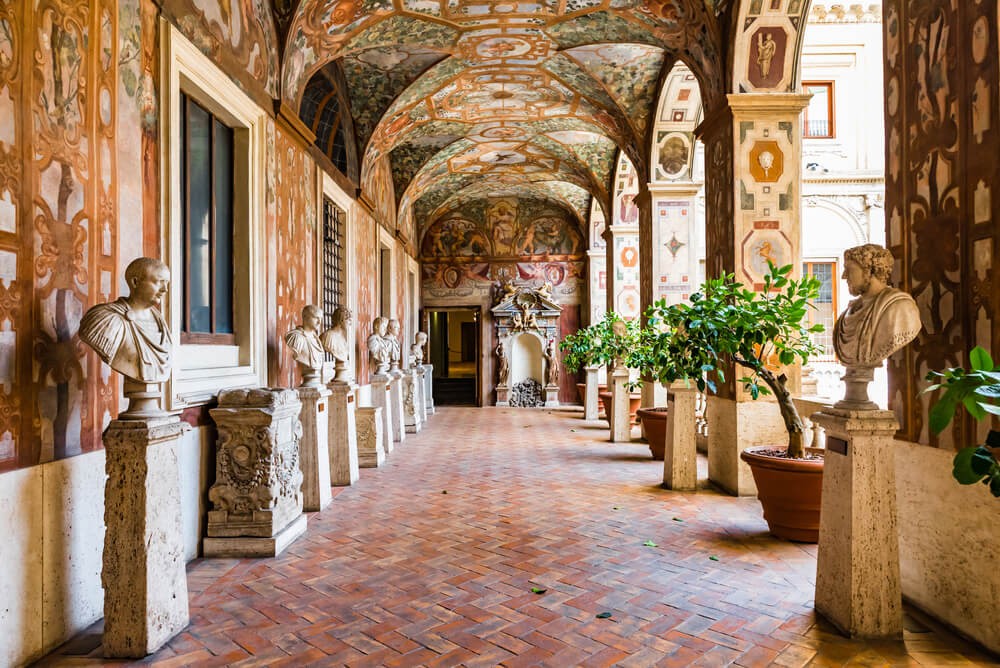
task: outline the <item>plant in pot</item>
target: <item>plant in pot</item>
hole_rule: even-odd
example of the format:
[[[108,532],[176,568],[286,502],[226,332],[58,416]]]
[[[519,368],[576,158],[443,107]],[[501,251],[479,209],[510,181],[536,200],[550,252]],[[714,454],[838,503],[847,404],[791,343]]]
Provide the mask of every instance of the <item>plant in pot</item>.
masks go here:
[[[597,348],[601,341],[600,323],[581,329],[564,337],[559,346],[560,350],[564,352],[563,365],[566,370],[571,373],[577,373],[581,370],[598,365],[597,358]],[[581,403],[585,403],[585,383],[576,383]],[[605,387],[599,386],[599,390]]]
[[[596,347],[595,364],[615,366],[622,365],[628,368],[629,356],[636,346],[640,331],[639,322],[625,320],[617,313],[609,310],[598,325],[598,341]],[[629,393],[629,412],[631,424],[636,424],[636,415],[641,399],[638,393],[639,382],[631,381],[626,384],[626,389]],[[611,416],[612,393],[607,388],[598,394],[605,408],[605,412],[610,424]]]
[[[1000,365],[995,365],[989,353],[981,347],[975,347],[970,354],[970,371],[960,367],[939,371],[931,371],[926,378],[934,383],[923,392],[931,392],[943,389],[944,391],[929,413],[929,427],[934,434],[942,433],[961,406],[978,421],[989,416],[1000,416]],[[1000,498],[1000,431],[990,429],[984,444],[962,448],[956,454],[953,461],[953,477],[961,484],[969,485],[981,482],[988,486],[993,496]]]
[[[804,448],[804,427],[787,385],[787,377],[781,369],[799,360],[804,363],[821,349],[812,341],[811,334],[824,331],[821,325],[809,326],[806,316],[812,301],[818,297],[820,282],[813,276],[791,279],[792,265],[778,267],[770,263],[760,292],[747,289],[730,275],[705,282],[702,290],[691,296],[691,303],[677,307],[674,313],[666,313],[677,331],[675,343],[693,351],[702,347],[710,353],[701,358],[704,371],[719,371],[719,362],[729,359],[748,373],[737,380],[754,400],[764,395],[774,395],[788,436],[788,444],[745,449],[741,457],[751,468],[771,534],[787,539],[808,542],[818,541],[823,459],[821,450]],[[716,386],[708,380],[703,382],[709,391],[716,392]]]

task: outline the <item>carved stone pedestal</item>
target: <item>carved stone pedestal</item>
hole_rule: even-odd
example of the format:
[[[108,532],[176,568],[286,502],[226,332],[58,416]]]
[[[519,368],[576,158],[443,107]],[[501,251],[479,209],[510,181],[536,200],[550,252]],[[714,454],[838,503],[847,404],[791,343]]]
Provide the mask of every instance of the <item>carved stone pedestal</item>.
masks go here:
[[[403,387],[403,409],[405,430],[410,433],[417,433],[423,428],[422,382],[416,370],[410,369],[405,371],[402,379]]]
[[[618,367],[609,375],[612,397],[612,416],[608,415],[612,442],[629,442],[631,438],[631,428],[629,410],[630,392],[625,388],[625,384],[629,379],[629,371],[623,367]]]
[[[328,436],[329,401],[330,391],[324,387],[299,387],[297,390],[302,406],[300,417],[302,428],[302,435],[300,441],[300,465],[303,476],[302,492],[303,500],[303,509],[307,511],[320,511],[327,507],[332,500],[330,474]]]
[[[397,370],[391,374],[390,393],[390,404],[392,415],[392,424],[391,439],[397,442],[401,442],[405,440],[406,434],[404,406],[404,377],[403,373]]]
[[[356,411],[357,425],[358,451],[359,467],[364,468],[376,468],[383,464],[386,457],[383,444],[386,440],[384,432],[383,407],[358,407]]]
[[[154,652],[189,624],[188,595],[181,528],[181,511],[177,443],[183,427],[178,418],[172,417],[112,421],[102,436],[106,452],[105,520],[106,528],[103,558],[102,585],[104,589],[104,656],[110,658],[140,658]]]
[[[560,406],[558,397],[559,391],[559,385],[547,385],[545,388],[545,400],[544,407],[556,407]]]
[[[334,381],[327,386],[331,393],[330,402],[329,435],[330,475],[332,485],[337,486],[351,485],[359,479],[359,461],[356,422],[356,386],[348,382]]]
[[[588,421],[598,420],[599,410],[599,367],[585,367],[586,379],[584,405],[584,419]]]
[[[902,615],[893,435],[899,427],[893,412],[879,410],[857,411],[832,408],[812,415],[811,420],[826,429],[826,440],[815,600],[815,608],[847,636],[866,638],[896,637],[902,634]]]
[[[299,465],[299,439],[302,431],[299,419],[301,404],[295,391],[286,389],[224,390],[219,397],[219,406],[210,411],[219,435],[216,452],[216,483],[208,490],[213,509],[208,512],[207,536],[204,540],[203,551],[205,557],[275,557],[306,530],[306,518],[303,514],[302,475]]]
[[[425,413],[432,416],[435,412],[433,397],[433,364],[423,364],[422,366],[424,373],[425,390],[424,395],[424,403]]]
[[[663,487],[680,491],[694,491],[697,486],[697,459],[695,414],[696,388],[693,383],[689,384],[682,381],[671,384],[667,393],[667,403],[668,409],[665,442],[663,480]]]
[[[380,434],[381,448],[384,456],[392,452],[394,448],[394,442],[393,438],[394,426],[392,406],[391,385],[392,380],[388,375],[372,375],[371,382],[371,400],[374,407],[381,408],[382,430]]]
[[[422,364],[413,368],[416,372],[419,385],[421,417],[426,427],[429,414],[428,406],[427,377],[428,373]]]

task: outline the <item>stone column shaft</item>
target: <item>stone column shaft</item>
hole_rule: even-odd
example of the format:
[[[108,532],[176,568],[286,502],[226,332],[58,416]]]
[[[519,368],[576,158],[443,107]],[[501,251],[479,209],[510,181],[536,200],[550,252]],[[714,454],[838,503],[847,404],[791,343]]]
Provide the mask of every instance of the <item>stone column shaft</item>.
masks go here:
[[[827,445],[824,467],[815,603],[816,609],[848,636],[867,638],[895,637],[902,635],[902,613],[893,435],[899,429],[893,412],[887,411],[855,411],[830,408],[811,416],[812,420],[826,429]]]
[[[697,459],[695,413],[695,405],[697,389],[694,384],[681,381],[671,384],[667,397],[668,412],[666,429],[663,480],[664,487],[680,491],[694,491],[697,487]]]
[[[351,485],[359,479],[359,461],[356,416],[356,384],[334,381],[327,386],[331,392],[329,426],[330,483],[335,486]]]
[[[424,371],[425,390],[424,397],[424,401],[425,411],[427,415],[433,415],[435,412],[433,397],[433,364],[424,364],[422,367]]]
[[[184,427],[177,417],[134,420],[114,420],[105,431],[103,439],[106,450],[105,520],[106,528],[103,559],[102,584],[105,592],[103,648],[105,658],[141,658],[155,651],[189,624],[188,596],[181,524],[181,511],[177,443]]]
[[[630,395],[624,384],[629,380],[629,371],[623,367],[618,367],[611,374],[610,382],[612,397],[612,415],[608,416],[611,429],[611,442],[631,442],[631,428],[629,411]]]
[[[300,417],[302,425],[302,436],[300,440],[300,464],[303,475],[302,493],[303,497],[303,509],[307,511],[320,511],[327,507],[332,500],[330,473],[328,435],[329,401],[330,391],[322,386],[318,388],[312,387],[301,387],[297,389],[302,406]]]
[[[599,367],[585,367],[586,378],[584,408],[584,419],[590,421],[597,420],[599,413]]]

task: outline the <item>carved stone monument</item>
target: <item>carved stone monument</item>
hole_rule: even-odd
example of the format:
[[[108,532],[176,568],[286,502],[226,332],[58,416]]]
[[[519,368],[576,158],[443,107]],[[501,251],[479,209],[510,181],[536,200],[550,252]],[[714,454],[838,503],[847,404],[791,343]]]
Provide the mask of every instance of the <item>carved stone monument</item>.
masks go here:
[[[284,341],[291,351],[302,376],[302,383],[300,387],[321,387],[321,372],[325,357],[324,349],[319,337],[319,329],[322,321],[323,311],[314,305],[307,305],[301,310],[302,325],[293,329],[285,334]]]
[[[384,433],[384,421],[382,417],[383,408],[379,407],[358,407],[357,414],[359,463],[361,468],[377,468],[384,463],[386,454],[383,445],[386,440]]]
[[[559,320],[562,307],[553,301],[549,284],[536,288],[505,283],[497,292],[497,303],[491,310],[496,326],[495,366],[498,375],[496,389],[498,406],[510,406],[514,386],[520,388],[518,401],[522,401],[527,379],[535,380],[542,389],[544,406],[558,406],[558,364],[547,361],[547,355],[555,360],[554,349],[549,351],[549,343],[559,336]]]
[[[834,331],[835,350],[846,367],[847,396],[833,407],[812,415],[810,420],[826,429],[827,444],[824,467],[815,600],[816,609],[848,636],[865,638],[896,637],[902,634],[902,608],[898,540],[895,470],[893,435],[899,428],[893,412],[881,410],[867,398],[867,386],[874,368],[914,338],[920,331],[919,311],[910,295],[887,286],[893,263],[889,250],[871,244],[846,250],[844,275],[851,294],[857,296],[838,320]]]
[[[351,348],[349,332],[353,321],[353,315],[349,309],[342,307],[337,307],[332,314],[332,326],[321,335],[321,341],[323,348],[335,359],[335,375],[334,380],[342,382],[350,382],[353,378],[353,368],[351,364]]]
[[[208,492],[213,509],[208,512],[207,536],[204,540],[203,548],[205,557],[275,557],[306,531],[306,517],[303,513],[302,474],[299,465],[299,441],[302,431],[299,415],[301,404],[294,389],[228,389],[220,393],[218,407],[209,411],[219,431],[216,452],[216,481]]]
[[[103,651],[108,658],[140,658],[157,650],[189,623],[187,584],[181,527],[177,442],[186,425],[175,416],[166,415],[159,406],[162,382],[170,376],[172,344],[169,328],[157,309],[170,281],[169,268],[154,258],[137,258],[124,271],[130,294],[111,303],[93,306],[81,320],[79,335],[113,370],[125,376],[124,391],[130,406],[104,430],[103,440],[106,451],[105,524],[102,582],[105,591]]]

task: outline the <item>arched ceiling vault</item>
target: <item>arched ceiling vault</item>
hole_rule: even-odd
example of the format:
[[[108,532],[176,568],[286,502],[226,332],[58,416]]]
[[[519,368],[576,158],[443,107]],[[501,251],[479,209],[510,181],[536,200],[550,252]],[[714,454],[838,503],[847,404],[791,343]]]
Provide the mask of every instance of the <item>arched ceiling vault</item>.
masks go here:
[[[648,173],[648,149],[661,83],[672,64],[681,57],[702,82],[702,91],[720,91],[724,76],[713,0],[654,0],[302,0],[286,20],[284,64],[281,83],[283,99],[301,110],[306,83],[326,64],[336,61],[344,77],[359,154],[363,190],[371,172],[390,170],[399,218],[426,226],[473,199],[506,196],[529,197],[554,203],[576,221],[586,220],[593,198],[608,210],[616,153],[622,150],[643,174]]]

